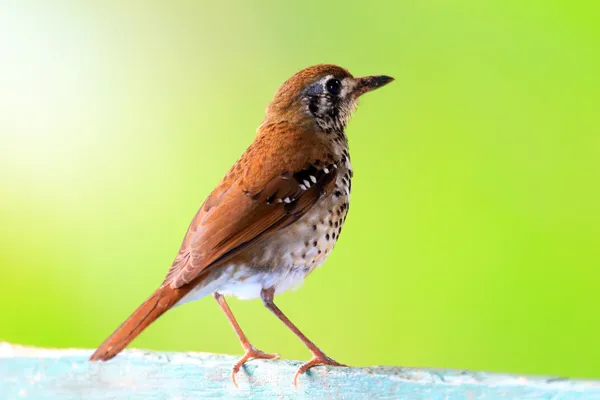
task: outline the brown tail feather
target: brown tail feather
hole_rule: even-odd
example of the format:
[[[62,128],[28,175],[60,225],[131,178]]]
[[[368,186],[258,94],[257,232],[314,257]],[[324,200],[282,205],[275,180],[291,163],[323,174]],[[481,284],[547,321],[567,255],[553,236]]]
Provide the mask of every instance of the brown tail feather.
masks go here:
[[[106,361],[114,357],[121,351],[143,331],[148,326],[179,301],[183,296],[189,292],[190,287],[173,289],[169,285],[165,285],[156,290],[147,300],[134,311],[132,315],[103,342],[90,358],[90,361]]]

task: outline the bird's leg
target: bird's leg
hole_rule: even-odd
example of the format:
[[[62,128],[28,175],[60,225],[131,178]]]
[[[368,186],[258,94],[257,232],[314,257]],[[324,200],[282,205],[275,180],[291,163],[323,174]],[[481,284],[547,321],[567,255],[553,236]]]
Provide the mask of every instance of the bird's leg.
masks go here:
[[[322,351],[299,330],[285,315],[275,304],[273,300],[274,294],[274,288],[264,289],[261,292],[261,297],[265,306],[279,318],[306,346],[310,350],[313,355],[312,359],[299,367],[294,377],[293,383],[296,387],[298,377],[313,367],[320,365],[341,366],[346,367],[346,365],[340,363],[330,358]]]
[[[279,358],[279,354],[270,354],[257,349],[253,346],[251,344],[242,330],[236,320],[223,295],[215,292],[213,296],[225,314],[236,333],[245,352],[244,356],[233,366],[232,373],[232,379],[235,386],[237,387],[235,376],[245,362],[251,359],[274,359]]]

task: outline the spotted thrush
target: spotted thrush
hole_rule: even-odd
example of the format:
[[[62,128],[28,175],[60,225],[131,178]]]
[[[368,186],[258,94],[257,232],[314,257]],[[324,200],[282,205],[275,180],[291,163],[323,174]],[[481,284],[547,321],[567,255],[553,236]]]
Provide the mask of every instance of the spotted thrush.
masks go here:
[[[245,354],[233,367],[232,376],[235,385],[235,375],[248,359],[274,359],[278,354],[268,354],[253,347],[238,324],[223,296],[231,295],[244,299],[261,298],[265,306],[296,334],[312,353],[312,359],[298,368],[294,378],[294,385],[299,375],[316,365],[343,366],[327,356],[294,325],[274,303],[275,296],[299,284],[327,259],[340,235],[349,207],[352,173],[345,128],[360,96],[394,80],[386,75],[355,78],[346,70],[336,65],[316,65],[296,73],[280,87],[266,111],[266,115],[253,142],[204,202],[192,221],[178,253],[162,284],[121,326],[100,345],[90,360],[109,360],[122,350],[151,323],[172,307],[212,294],[225,314],[239,338]]]

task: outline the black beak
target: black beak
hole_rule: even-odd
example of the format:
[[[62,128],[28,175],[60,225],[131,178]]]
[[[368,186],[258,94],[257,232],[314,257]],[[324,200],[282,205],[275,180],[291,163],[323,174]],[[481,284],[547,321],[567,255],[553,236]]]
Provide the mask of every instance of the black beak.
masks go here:
[[[356,79],[357,85],[354,91],[357,97],[365,93],[373,90],[383,86],[394,80],[394,78],[388,76],[382,75],[374,76],[361,77]]]

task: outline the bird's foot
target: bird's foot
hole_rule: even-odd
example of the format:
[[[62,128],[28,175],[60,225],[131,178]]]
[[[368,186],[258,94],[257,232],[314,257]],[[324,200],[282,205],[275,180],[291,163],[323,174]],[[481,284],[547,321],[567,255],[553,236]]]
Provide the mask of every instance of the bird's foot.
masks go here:
[[[313,358],[309,361],[299,367],[294,377],[293,382],[294,386],[297,386],[297,381],[299,376],[303,374],[311,368],[316,366],[323,365],[343,367],[349,367],[346,365],[338,362],[330,358],[323,353],[313,353]]]
[[[247,348],[243,357],[233,366],[232,373],[232,379],[233,383],[236,388],[238,387],[235,376],[239,371],[242,366],[248,361],[252,359],[277,359],[281,356],[279,354],[271,353],[266,353],[251,346],[251,347]]]

